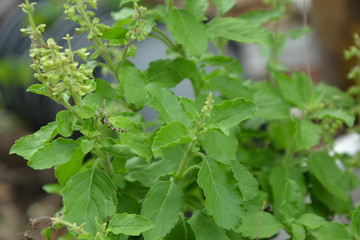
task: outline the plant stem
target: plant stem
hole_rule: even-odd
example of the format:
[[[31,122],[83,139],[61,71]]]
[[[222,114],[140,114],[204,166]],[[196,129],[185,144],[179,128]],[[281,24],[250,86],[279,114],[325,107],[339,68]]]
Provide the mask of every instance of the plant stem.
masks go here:
[[[96,34],[94,34],[92,39],[96,47],[100,50],[100,54],[108,66],[111,71],[114,72],[115,68],[113,62],[113,60],[110,55],[105,44],[102,41]],[[82,7],[84,3],[83,2],[82,0],[77,0],[76,3],[76,8],[78,12],[79,12],[86,24],[89,29],[90,32],[93,27],[93,25],[90,18]]]
[[[51,220],[53,223],[62,225],[68,227],[72,230],[79,234],[88,234],[81,226],[77,226],[60,218],[58,218],[54,217],[56,218],[51,218]]]

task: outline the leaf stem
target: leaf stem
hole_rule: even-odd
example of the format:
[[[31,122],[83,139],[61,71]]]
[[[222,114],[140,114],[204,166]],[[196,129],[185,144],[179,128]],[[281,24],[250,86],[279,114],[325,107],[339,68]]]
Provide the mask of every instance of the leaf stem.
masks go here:
[[[108,66],[111,71],[114,72],[115,68],[114,65],[113,60],[107,50],[106,44],[104,44],[100,38],[95,34],[93,34],[93,39],[92,39],[96,47],[100,50],[100,54]],[[92,30],[93,26],[93,25],[90,18],[87,14],[82,6],[84,4],[82,0],[77,0],[76,3],[76,8],[85,22],[90,31]]]
[[[64,220],[60,218],[54,217],[55,218],[51,218],[51,220],[53,223],[62,225],[67,227],[79,234],[87,234],[89,233],[85,231],[82,227],[83,226],[76,226],[76,225],[69,222],[65,221]]]

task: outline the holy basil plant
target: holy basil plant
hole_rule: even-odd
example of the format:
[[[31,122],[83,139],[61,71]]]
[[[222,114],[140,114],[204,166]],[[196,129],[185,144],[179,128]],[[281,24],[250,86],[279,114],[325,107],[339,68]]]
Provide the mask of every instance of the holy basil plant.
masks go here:
[[[273,21],[276,25],[285,14],[287,1],[268,0],[272,10],[248,12],[237,17],[224,16],[235,4],[235,0],[185,0],[181,9],[170,0],[149,10],[132,0],[121,0],[121,10],[112,14],[115,20],[112,26],[104,25],[95,15],[97,0],[69,0],[64,4],[66,19],[78,23],[77,34],[85,34],[92,43],[89,47],[76,49],[72,47],[72,36],[65,34],[66,47],[58,45],[53,38],[44,39],[45,24],[36,25],[33,16],[35,4],[26,0],[20,6],[27,15],[29,26],[21,31],[31,39],[30,55],[33,60],[32,67],[39,82],[29,87],[27,91],[45,96],[64,106],[65,110],[58,112],[56,120],[17,141],[10,151],[26,159],[29,166],[39,170],[53,168],[59,184],[44,186],[48,192],[63,196],[63,206],[56,217],[51,218],[53,227],[65,226],[69,229],[67,239],[110,240],[118,239],[171,240],[213,240],[270,239],[281,231],[296,240],[313,239],[360,239],[360,208],[354,208],[349,192],[357,186],[357,179],[352,170],[359,164],[349,156],[333,155],[334,137],[338,130],[353,127],[355,118],[351,112],[355,102],[352,97],[334,87],[322,83],[314,85],[306,74],[299,71],[289,72],[278,59],[287,39],[298,37],[309,31],[305,28],[284,32],[268,30],[264,25]],[[228,41],[261,45],[268,60],[269,79],[256,82],[244,79],[240,61],[225,54]],[[136,54],[136,43],[147,38],[155,38],[167,46],[168,58],[151,62],[145,71],[139,70],[129,59]],[[171,89],[184,80],[191,81],[195,99],[177,96]],[[93,76],[94,66],[116,79],[116,84]],[[158,117],[153,121],[145,121],[141,109],[151,108],[157,111]],[[335,215],[347,214],[352,223],[344,224],[333,221]],[[210,4],[216,7],[217,16],[209,20],[205,16]],[[167,27],[167,34],[158,28],[159,23]],[[218,51],[209,51],[209,43],[216,47]]]

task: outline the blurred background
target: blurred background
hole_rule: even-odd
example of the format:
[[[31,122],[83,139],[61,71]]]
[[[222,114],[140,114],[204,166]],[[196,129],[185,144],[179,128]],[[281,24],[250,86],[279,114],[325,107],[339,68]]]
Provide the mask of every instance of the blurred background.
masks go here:
[[[16,139],[35,131],[48,122],[53,121],[60,107],[44,97],[30,93],[26,93],[26,88],[35,81],[32,77],[33,73],[29,66],[31,61],[28,57],[29,40],[22,37],[19,29],[26,25],[25,16],[19,8],[20,0],[0,0],[0,140],[0,240],[9,240],[16,239],[17,234],[25,231],[29,218],[53,215],[61,204],[61,200],[58,196],[45,194],[41,187],[45,184],[55,182],[52,171],[35,171],[26,166],[26,161],[15,155],[9,155],[9,150]],[[360,33],[360,0],[293,0],[293,6],[288,9],[287,18],[280,22],[280,31],[298,28],[304,26],[304,16],[308,17],[306,22],[314,29],[311,33],[299,39],[289,41],[284,54],[281,58],[290,71],[298,69],[307,71],[307,63],[311,65],[311,73],[313,80],[317,82],[324,81],[345,90],[353,83],[345,77],[354,63],[350,61],[345,61],[343,57],[343,50],[349,47],[353,42],[353,33]],[[36,16],[36,21],[47,24],[47,31],[44,37],[51,36],[61,45],[61,38],[67,33],[73,33],[75,24],[65,22],[62,13],[62,5],[65,0],[39,0]],[[246,77],[255,80],[266,78],[267,74],[265,61],[260,50],[256,45],[231,43],[228,50],[230,54],[240,59]],[[133,60],[139,69],[146,69],[149,62],[165,57],[165,46],[153,39],[149,39],[140,43],[138,48],[142,56]],[[237,16],[250,10],[268,9],[268,5],[264,4],[262,0],[238,0],[235,8],[228,15]],[[110,11],[119,11],[119,0],[102,0],[97,14],[105,22],[111,24]],[[181,92],[183,96],[192,97],[186,82],[175,90]],[[74,41],[74,48],[88,45],[85,37],[79,36]],[[148,0],[145,4],[159,4],[163,1]],[[208,14],[209,19],[213,16],[213,12],[210,7]],[[177,4],[182,5],[181,0]]]

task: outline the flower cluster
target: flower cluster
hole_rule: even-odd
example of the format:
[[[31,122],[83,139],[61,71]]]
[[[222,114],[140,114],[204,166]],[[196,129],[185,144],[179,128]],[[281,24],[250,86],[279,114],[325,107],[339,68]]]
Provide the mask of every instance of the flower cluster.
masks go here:
[[[210,92],[205,102],[205,105],[202,107],[201,111],[206,117],[210,117],[211,111],[211,110],[213,107],[213,105],[214,101],[212,93]]]
[[[56,43],[53,38],[50,38],[46,41],[43,40],[42,33],[45,29],[45,25],[36,26],[33,20],[32,15],[35,3],[30,3],[27,1],[20,5],[24,12],[28,14],[29,22],[30,26],[26,29],[22,29],[23,34],[29,36],[32,42],[30,52],[30,56],[33,60],[33,64],[30,66],[37,72],[33,75],[49,90],[49,95],[55,100],[59,101],[61,96],[68,97],[72,96],[75,100],[95,90],[95,83],[92,75],[93,69],[87,68],[85,64],[80,64],[73,59],[75,54],[84,60],[86,60],[89,53],[84,48],[74,51],[72,50],[70,41],[72,38],[67,34],[64,39],[68,41],[68,48],[63,50],[63,48]]]
[[[147,21],[143,18],[146,14],[147,10],[145,7],[141,6],[140,6],[136,3],[134,3],[134,9],[135,13],[132,16],[132,17],[134,21],[134,25],[127,33],[125,37],[132,40],[143,41],[147,36],[146,30],[145,32],[144,29],[147,23]]]
[[[109,27],[103,24],[101,24],[99,18],[95,17],[95,13],[92,11],[87,9],[87,5],[94,9],[98,8],[97,7],[97,0],[87,0],[85,5],[83,0],[68,0],[66,5],[64,4],[65,11],[64,12],[66,15],[66,19],[71,20],[78,23],[81,26],[78,28],[76,28],[77,33],[80,34],[86,31],[89,32],[87,38],[91,40],[95,38],[100,38],[103,34]]]

